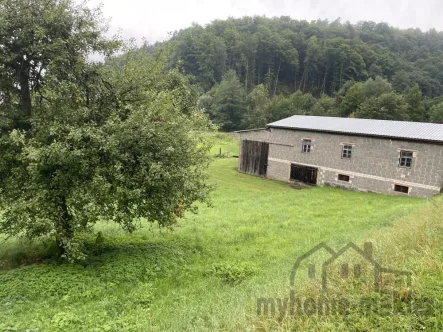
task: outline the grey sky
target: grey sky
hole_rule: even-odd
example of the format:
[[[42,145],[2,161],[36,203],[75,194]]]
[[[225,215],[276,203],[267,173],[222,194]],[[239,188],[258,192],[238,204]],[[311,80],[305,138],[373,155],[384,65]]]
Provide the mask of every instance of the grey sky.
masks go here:
[[[95,6],[102,2],[105,17],[111,18],[111,33],[121,29],[125,38],[133,37],[140,41],[142,37],[146,37],[149,42],[161,41],[167,38],[167,32],[187,28],[193,21],[204,25],[215,19],[225,19],[230,16],[237,17],[248,15],[264,15],[268,17],[285,15],[296,19],[315,20],[319,18],[333,20],[340,17],[342,22],[349,21],[353,23],[362,20],[370,20],[378,22],[387,22],[394,26],[402,28],[414,28],[418,27],[425,31],[432,28],[443,31],[443,0],[437,0],[316,0],[183,0],[91,0],[90,5]]]

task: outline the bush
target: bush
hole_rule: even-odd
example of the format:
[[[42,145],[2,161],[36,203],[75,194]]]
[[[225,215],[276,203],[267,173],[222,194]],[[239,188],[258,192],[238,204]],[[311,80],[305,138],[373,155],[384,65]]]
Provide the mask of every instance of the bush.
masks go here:
[[[240,283],[260,270],[255,264],[248,262],[243,262],[241,263],[217,263],[212,265],[212,273],[223,280],[223,282],[230,284],[236,284]]]

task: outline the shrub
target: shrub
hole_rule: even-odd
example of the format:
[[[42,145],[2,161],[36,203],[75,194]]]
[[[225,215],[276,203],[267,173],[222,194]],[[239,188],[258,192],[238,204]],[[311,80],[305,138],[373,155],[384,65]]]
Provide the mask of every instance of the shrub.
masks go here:
[[[212,273],[218,277],[222,279],[223,282],[230,284],[236,284],[240,283],[260,270],[255,264],[248,262],[243,262],[241,263],[217,263],[212,265]]]

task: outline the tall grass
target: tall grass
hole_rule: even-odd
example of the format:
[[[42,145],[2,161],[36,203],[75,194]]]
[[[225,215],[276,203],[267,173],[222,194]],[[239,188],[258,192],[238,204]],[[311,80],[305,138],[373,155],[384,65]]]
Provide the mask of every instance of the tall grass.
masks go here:
[[[319,315],[318,311],[310,318],[304,313],[292,316],[287,315],[281,320],[278,314],[274,316],[262,316],[254,319],[254,326],[256,330],[265,331],[287,331],[298,330],[321,331],[369,331],[376,330],[385,331],[392,330],[413,331],[420,330],[441,331],[443,327],[443,296],[441,291],[443,287],[443,201],[442,196],[429,201],[413,213],[397,218],[390,226],[377,229],[370,232],[362,239],[356,242],[361,245],[363,241],[372,243],[374,247],[374,258],[383,266],[412,272],[412,285],[407,288],[404,282],[396,284],[399,304],[396,309],[386,306],[387,310],[376,310],[370,314],[365,310],[363,314],[360,307],[351,308],[345,314],[335,313],[328,315]],[[362,280],[344,280],[325,295],[307,281],[295,288],[295,292],[299,298],[303,299],[309,297],[316,299],[324,296],[332,303],[335,295],[345,296],[352,302],[358,303],[363,298],[391,299],[391,293],[386,290],[380,294],[371,289],[362,288]],[[274,295],[284,298],[288,296],[288,290],[283,287],[275,290]],[[426,305],[420,307],[415,304],[426,299]],[[431,309],[426,312],[415,309]],[[390,281],[384,280],[385,284]]]

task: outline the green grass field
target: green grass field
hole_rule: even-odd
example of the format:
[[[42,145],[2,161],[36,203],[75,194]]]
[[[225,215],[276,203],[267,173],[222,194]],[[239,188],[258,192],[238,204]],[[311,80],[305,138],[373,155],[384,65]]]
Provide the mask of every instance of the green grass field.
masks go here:
[[[437,294],[442,277],[442,247],[436,245],[441,239],[441,226],[435,211],[441,211],[439,198],[427,200],[346,191],[325,187],[296,190],[283,183],[241,174],[236,171],[237,158],[216,158],[210,169],[211,181],[218,186],[212,195],[213,207],[200,206],[198,215],[187,215],[173,231],[164,230],[145,224],[132,235],[127,235],[113,224],[99,223],[95,229],[103,234],[103,241],[96,241],[95,236],[85,236],[88,259],[81,265],[58,264],[46,255],[51,243],[43,241],[31,244],[13,239],[0,244],[0,331],[222,331],[287,330],[309,329],[314,330],[352,330],[391,329],[417,321],[414,317],[392,319],[388,317],[372,320],[339,318],[299,320],[295,324],[257,318],[255,308],[257,297],[285,291],[291,270],[297,256],[323,240],[336,249],[350,240],[360,244],[371,238],[380,246],[380,258],[385,262],[401,263],[401,267],[420,267],[414,278],[414,285],[431,285]],[[239,151],[235,138],[224,138],[215,145],[212,152],[216,154],[220,148],[233,154]],[[412,253],[409,260],[402,256],[406,249]]]

